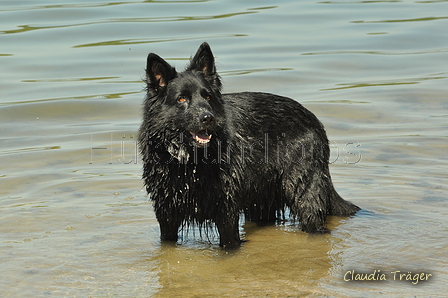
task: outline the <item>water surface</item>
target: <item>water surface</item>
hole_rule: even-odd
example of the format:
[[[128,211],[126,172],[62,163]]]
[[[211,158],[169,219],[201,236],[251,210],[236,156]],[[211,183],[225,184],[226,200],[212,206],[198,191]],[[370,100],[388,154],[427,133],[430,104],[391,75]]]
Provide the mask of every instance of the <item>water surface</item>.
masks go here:
[[[0,7],[0,165],[0,265],[2,297],[263,297],[443,297],[448,279],[448,193],[447,188],[448,94],[448,3],[444,1],[123,1],[119,2],[66,0],[51,4],[44,1],[3,1]],[[226,92],[251,91],[271,92],[294,98],[316,114],[326,127],[331,144],[331,170],[336,189],[343,197],[366,209],[354,218],[329,217],[330,235],[312,236],[300,232],[292,221],[262,227],[241,221],[241,233],[247,241],[239,251],[229,253],[218,248],[216,233],[200,238],[198,231],[189,231],[177,245],[160,244],[158,225],[140,179],[141,166],[135,142],[141,117],[145,60],[149,52],[157,53],[181,70],[203,41],[209,42],[215,54]],[[343,279],[352,270],[361,273],[382,272],[388,280],[363,282]],[[393,280],[392,271],[433,274],[428,281],[413,282]]]

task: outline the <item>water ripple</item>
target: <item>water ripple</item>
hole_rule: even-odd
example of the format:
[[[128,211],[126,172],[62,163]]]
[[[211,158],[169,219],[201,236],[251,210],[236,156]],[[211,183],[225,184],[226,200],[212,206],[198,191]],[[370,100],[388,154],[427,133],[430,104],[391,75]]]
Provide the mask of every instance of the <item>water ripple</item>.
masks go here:
[[[177,37],[163,38],[131,39],[127,39],[115,40],[105,41],[93,43],[84,44],[73,46],[75,48],[89,47],[102,46],[129,45],[143,44],[154,43],[169,42],[176,41],[199,40],[207,40],[215,38],[236,37],[244,37],[248,35],[244,34],[228,34],[226,35],[203,36],[187,37]]]
[[[97,3],[89,3],[67,4],[41,5],[37,6],[24,6],[20,7],[4,8],[0,9],[0,12],[11,11],[35,10],[39,10],[43,9],[46,10],[50,9],[81,8],[93,8],[111,6],[122,5],[137,4],[141,4],[141,1],[131,1],[129,2],[119,2]],[[161,3],[159,4],[167,3],[171,4],[190,3],[198,3],[209,2],[212,0],[184,0],[186,1],[178,0],[172,0],[174,1],[166,0],[157,0],[159,1],[152,0],[148,0],[144,2],[153,3]]]
[[[345,83],[337,84],[338,87],[330,88],[326,89],[322,89],[319,91],[329,91],[347,89],[357,88],[364,87],[377,87],[388,86],[403,85],[418,84],[424,81],[432,80],[436,80],[447,79],[446,73],[442,77],[441,73],[436,75],[431,75],[427,77],[411,78],[403,79],[381,80],[376,81],[364,82]]]
[[[385,55],[389,56],[398,55],[416,55],[429,54],[446,53],[448,52],[448,48],[441,48],[439,49],[433,49],[422,51],[364,51],[346,50],[342,50],[314,52],[308,52],[300,54],[302,55],[351,55],[355,54],[372,55]]]
[[[392,23],[411,22],[419,22],[426,21],[443,20],[448,19],[448,17],[423,17],[423,18],[403,19],[389,20],[369,21],[360,20],[358,21],[353,21],[350,23]]]
[[[53,29],[82,26],[100,24],[106,24],[110,23],[114,24],[119,23],[147,23],[166,22],[189,21],[214,20],[215,19],[228,18],[243,15],[256,13],[258,12],[254,10],[232,13],[216,15],[194,16],[178,16],[156,17],[134,18],[118,18],[108,19],[90,22],[86,22],[69,24],[48,26],[41,26],[21,25],[17,26],[21,29],[17,29],[0,31],[0,34],[11,34],[22,33],[36,30],[47,29]]]

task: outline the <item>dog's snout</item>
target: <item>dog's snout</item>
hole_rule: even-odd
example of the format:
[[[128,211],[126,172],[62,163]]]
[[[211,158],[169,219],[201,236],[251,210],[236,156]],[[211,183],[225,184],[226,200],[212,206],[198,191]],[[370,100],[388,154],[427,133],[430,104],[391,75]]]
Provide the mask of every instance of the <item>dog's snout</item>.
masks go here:
[[[209,112],[205,112],[200,115],[200,122],[204,125],[209,125],[213,124],[214,120],[214,116],[213,114]]]

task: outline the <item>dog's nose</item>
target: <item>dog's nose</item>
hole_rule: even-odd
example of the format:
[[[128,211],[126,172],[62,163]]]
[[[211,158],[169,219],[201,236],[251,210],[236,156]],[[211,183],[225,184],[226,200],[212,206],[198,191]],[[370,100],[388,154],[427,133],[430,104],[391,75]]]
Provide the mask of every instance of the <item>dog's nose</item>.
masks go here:
[[[209,125],[213,123],[214,121],[214,116],[213,114],[209,112],[206,112],[200,115],[200,122],[205,125]]]

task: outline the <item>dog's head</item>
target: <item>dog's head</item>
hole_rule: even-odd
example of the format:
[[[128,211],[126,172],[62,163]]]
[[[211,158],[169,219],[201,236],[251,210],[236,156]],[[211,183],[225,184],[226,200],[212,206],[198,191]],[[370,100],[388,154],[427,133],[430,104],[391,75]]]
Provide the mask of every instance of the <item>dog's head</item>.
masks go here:
[[[162,58],[152,53],[148,55],[146,72],[147,98],[145,109],[152,109],[151,115],[158,118],[159,124],[164,126],[165,134],[181,134],[184,142],[186,141],[200,148],[208,146],[217,136],[224,129],[225,117],[224,107],[221,95],[221,83],[219,75],[217,74],[213,55],[208,43],[203,43],[191,60],[185,71],[178,72]]]

